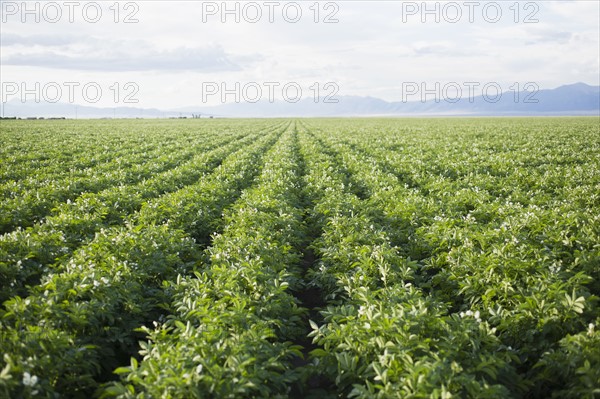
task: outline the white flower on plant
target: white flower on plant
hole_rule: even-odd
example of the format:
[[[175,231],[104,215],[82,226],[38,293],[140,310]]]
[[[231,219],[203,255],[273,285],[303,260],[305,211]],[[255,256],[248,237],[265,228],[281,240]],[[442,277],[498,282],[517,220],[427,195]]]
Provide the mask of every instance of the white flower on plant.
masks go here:
[[[465,311],[467,312],[460,312],[459,314],[461,318],[468,317],[473,317],[479,322],[481,322],[480,313],[479,311],[474,312],[470,310]]]
[[[33,376],[28,372],[24,372],[22,381],[23,385],[27,386],[32,387],[36,385],[38,381],[38,377],[34,375]]]
[[[595,325],[593,323],[589,323],[588,328],[588,335],[591,336],[594,334],[595,329]]]

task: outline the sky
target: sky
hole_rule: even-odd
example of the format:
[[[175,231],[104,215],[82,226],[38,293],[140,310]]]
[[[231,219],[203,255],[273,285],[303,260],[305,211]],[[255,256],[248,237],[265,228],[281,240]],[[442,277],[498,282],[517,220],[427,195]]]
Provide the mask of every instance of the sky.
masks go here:
[[[399,101],[411,94],[413,101],[423,96],[480,94],[486,85],[506,91],[535,87],[545,89],[578,82],[600,86],[600,2],[594,1],[298,1],[95,1],[1,1],[0,76],[3,103],[15,99],[92,105],[105,107],[122,106],[168,109],[190,106],[217,105],[225,102],[312,99],[319,101],[347,96],[372,96],[388,101]]]

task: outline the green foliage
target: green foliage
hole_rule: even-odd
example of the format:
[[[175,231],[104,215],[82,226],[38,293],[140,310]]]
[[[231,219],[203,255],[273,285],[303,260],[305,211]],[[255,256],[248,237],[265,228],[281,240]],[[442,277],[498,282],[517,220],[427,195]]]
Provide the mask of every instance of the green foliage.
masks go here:
[[[600,398],[600,346],[598,301],[600,296],[600,139],[595,118],[502,119],[454,119],[106,121],[8,121],[0,126],[0,348],[0,396],[15,398],[101,397],[106,398],[250,397],[389,398]]]

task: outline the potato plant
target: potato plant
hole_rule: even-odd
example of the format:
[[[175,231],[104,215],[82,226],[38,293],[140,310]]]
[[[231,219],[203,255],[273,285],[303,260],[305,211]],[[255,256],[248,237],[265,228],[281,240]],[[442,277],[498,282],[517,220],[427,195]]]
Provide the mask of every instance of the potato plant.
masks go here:
[[[597,118],[458,118],[454,119],[384,119],[56,121],[3,121],[0,127],[0,342],[0,397],[199,398],[596,398],[600,396],[600,311],[600,138]]]

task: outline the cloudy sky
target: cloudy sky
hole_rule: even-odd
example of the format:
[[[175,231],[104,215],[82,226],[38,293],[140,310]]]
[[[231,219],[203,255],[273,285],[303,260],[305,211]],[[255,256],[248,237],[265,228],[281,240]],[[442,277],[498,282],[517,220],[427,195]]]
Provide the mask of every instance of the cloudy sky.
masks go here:
[[[348,1],[246,2],[166,1],[28,2],[25,9],[22,2],[1,0],[1,77],[4,99],[22,98],[24,89],[37,91],[42,101],[47,100],[84,104],[93,101],[100,106],[129,105],[167,109],[195,105],[215,105],[240,99],[296,97],[299,88],[302,97],[337,95],[373,96],[390,101],[400,101],[408,83],[424,84],[429,88],[453,82],[461,86],[473,82],[483,85],[491,82],[508,91],[532,81],[542,89],[578,82],[600,86],[599,1],[480,1],[472,2]]]

